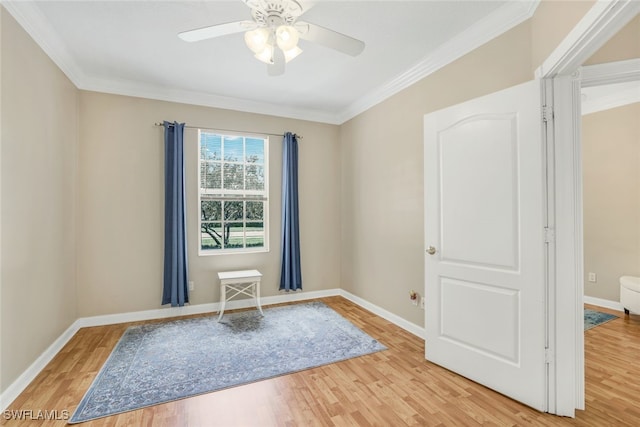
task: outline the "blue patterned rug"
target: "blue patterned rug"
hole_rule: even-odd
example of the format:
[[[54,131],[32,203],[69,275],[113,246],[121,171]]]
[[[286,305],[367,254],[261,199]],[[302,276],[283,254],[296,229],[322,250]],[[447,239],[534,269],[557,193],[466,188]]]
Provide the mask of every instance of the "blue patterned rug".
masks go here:
[[[216,316],[195,318],[129,327],[116,346],[77,408],[69,423],[77,423],[269,378],[387,349],[323,303],[313,302],[266,309],[264,318],[256,310],[226,314],[219,324]]]
[[[587,330],[604,323],[614,319],[619,318],[616,316],[611,314],[600,312],[594,310],[588,309],[584,309],[584,330]]]

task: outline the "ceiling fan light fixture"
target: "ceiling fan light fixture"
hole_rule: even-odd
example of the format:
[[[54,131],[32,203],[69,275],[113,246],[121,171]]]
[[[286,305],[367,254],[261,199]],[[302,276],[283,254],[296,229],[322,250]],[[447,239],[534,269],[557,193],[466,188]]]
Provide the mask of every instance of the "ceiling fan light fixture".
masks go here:
[[[298,56],[303,51],[298,46],[299,39],[303,38],[307,41],[316,43],[352,56],[357,56],[362,52],[365,46],[364,42],[327,28],[297,20],[304,11],[302,5],[296,0],[242,0],[251,10],[252,21],[245,20],[241,21],[224,23],[182,32],[177,35],[182,39],[191,42],[208,39],[243,32],[246,45],[254,54],[256,59],[268,64],[268,75],[280,75],[284,73],[284,64]]]
[[[254,30],[248,31],[246,32],[244,37],[247,47],[255,53],[259,54],[264,51],[266,46],[268,46],[269,38],[270,34],[267,28],[261,27]]]
[[[296,48],[299,40],[299,36],[298,32],[294,27],[286,25],[280,25],[276,30],[276,41],[279,48],[286,52]]]
[[[267,44],[262,51],[258,52],[254,55],[257,59],[267,64],[272,64],[273,60],[274,46],[270,44]]]
[[[304,51],[296,45],[294,48],[286,51],[284,51],[285,62],[289,62],[290,61],[296,57],[301,53]]]

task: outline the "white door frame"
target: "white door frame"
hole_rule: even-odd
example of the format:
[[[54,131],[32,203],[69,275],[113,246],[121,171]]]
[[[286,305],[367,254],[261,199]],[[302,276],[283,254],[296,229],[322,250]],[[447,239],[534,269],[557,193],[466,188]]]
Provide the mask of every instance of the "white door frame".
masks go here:
[[[640,2],[632,0],[598,0],[582,19],[536,71],[536,76],[545,80],[546,107],[554,113],[548,116],[552,124],[550,131],[548,166],[551,179],[548,204],[553,209],[549,222],[553,225],[555,245],[553,259],[550,259],[549,317],[550,344],[553,354],[554,365],[550,371],[551,391],[548,412],[574,417],[576,409],[585,409],[584,376],[583,279],[583,221],[581,142],[581,65],[608,40],[640,12]],[[600,83],[613,81],[614,77],[600,76]]]

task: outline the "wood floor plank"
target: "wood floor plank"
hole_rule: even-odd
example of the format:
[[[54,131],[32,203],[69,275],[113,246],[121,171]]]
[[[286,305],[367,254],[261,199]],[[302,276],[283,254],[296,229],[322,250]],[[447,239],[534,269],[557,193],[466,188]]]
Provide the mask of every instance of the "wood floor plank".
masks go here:
[[[388,350],[292,374],[83,423],[83,427],[134,427],[280,426],[474,426],[640,426],[640,365],[640,315],[625,316],[621,313],[596,307],[591,308],[621,316],[585,332],[586,411],[578,411],[575,420],[541,413],[424,360],[424,341],[341,297],[328,297],[321,300],[386,346]],[[72,413],[125,330],[130,325],[151,322],[138,322],[81,329],[10,406],[8,411],[54,411]],[[2,418],[0,424],[17,427],[38,425],[60,427],[68,425],[64,419],[47,421],[9,420]]]

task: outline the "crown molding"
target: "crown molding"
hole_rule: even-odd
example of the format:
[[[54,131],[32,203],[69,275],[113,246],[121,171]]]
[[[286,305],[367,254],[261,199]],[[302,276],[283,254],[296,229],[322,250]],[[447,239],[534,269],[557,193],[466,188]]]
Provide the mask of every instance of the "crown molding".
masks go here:
[[[81,88],[84,84],[86,77],[83,71],[78,65],[56,32],[51,26],[48,21],[39,8],[34,2],[24,1],[0,0],[0,4],[4,7],[49,57],[62,71],[71,81],[76,87]]]
[[[92,78],[84,73],[36,4],[30,1],[0,0],[1,3],[16,20],[71,81],[78,88],[84,90],[167,101],[303,120],[339,125],[399,92],[531,17],[541,0],[509,1],[483,20],[479,21],[454,39],[442,45],[433,53],[411,68],[350,105],[342,111],[323,111],[312,109],[291,108],[281,105],[229,97],[208,93],[172,89],[168,87],[150,85],[138,82]]]
[[[338,124],[335,113],[309,109],[302,110],[285,106],[200,92],[173,89],[168,87],[156,86],[130,81],[94,78],[88,77],[78,65],[56,32],[51,26],[48,21],[34,1],[23,1],[0,0],[0,4],[4,7],[77,88],[83,90],[144,98],[254,113],[333,124]]]
[[[426,77],[521,23],[532,17],[539,4],[540,0],[508,2],[490,15],[474,24],[458,36],[443,44],[438,49],[405,72],[399,75],[376,90],[356,101],[340,114],[340,123],[343,123]]]
[[[37,5],[31,1],[22,1],[0,0],[2,5],[78,89],[91,91],[195,105],[303,120],[333,124],[338,124],[335,113],[308,109],[302,110],[285,106],[200,92],[173,89],[169,87],[156,86],[138,82],[110,79],[93,78],[86,75],[75,60]]]
[[[194,105],[257,114],[332,124],[338,125],[335,114],[318,110],[293,108],[285,105],[266,103],[245,99],[224,96],[201,92],[174,89],[166,86],[162,87],[138,82],[122,81],[95,78],[87,80],[87,84],[78,88],[83,90],[127,96]]]

